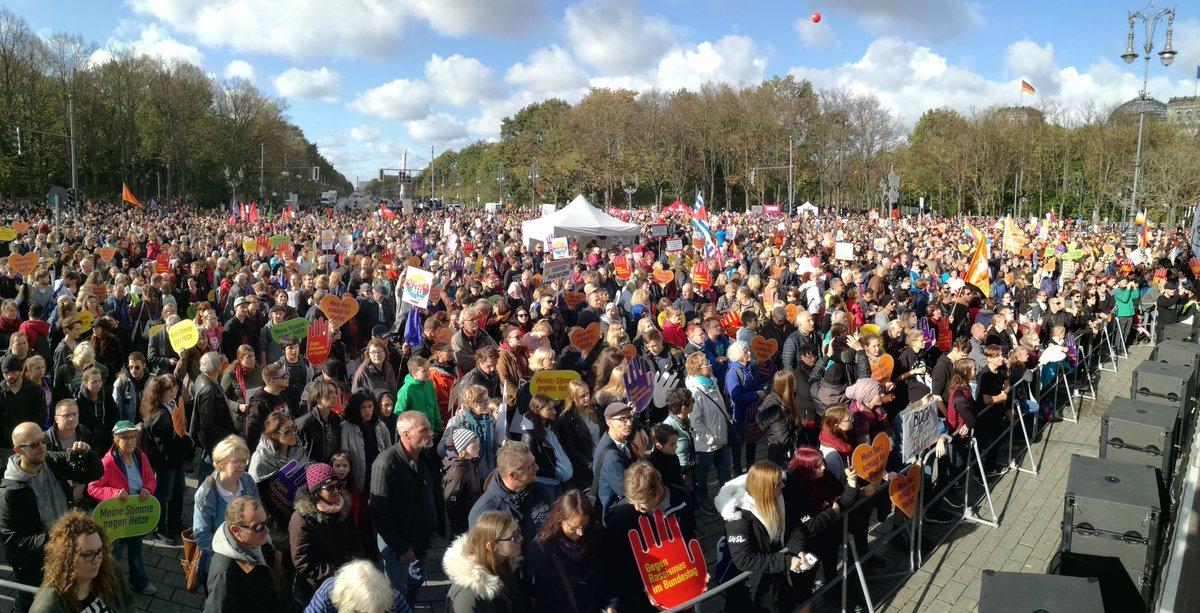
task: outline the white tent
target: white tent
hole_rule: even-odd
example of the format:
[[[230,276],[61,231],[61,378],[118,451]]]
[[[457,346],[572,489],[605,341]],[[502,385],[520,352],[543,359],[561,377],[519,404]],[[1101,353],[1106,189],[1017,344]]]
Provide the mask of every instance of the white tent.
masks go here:
[[[580,194],[563,208],[538,218],[522,222],[522,241],[527,245],[531,245],[535,242],[544,242],[549,236],[562,237],[570,236],[583,237],[637,237],[640,233],[639,225],[621,221],[596,208]]]
[[[798,208],[798,212],[802,214],[807,213],[817,215],[819,211],[818,208],[809,201],[807,201]]]

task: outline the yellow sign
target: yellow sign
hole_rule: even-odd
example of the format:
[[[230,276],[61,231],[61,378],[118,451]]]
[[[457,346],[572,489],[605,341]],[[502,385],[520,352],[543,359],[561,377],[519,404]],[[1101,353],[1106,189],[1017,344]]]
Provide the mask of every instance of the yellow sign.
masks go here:
[[[82,310],[77,313],[76,318],[82,325],[82,333],[91,330],[94,320],[94,314],[86,310]]]
[[[199,331],[194,322],[189,319],[184,319],[173,325],[168,330],[168,337],[173,349],[178,353],[195,346],[198,342],[199,335]]]
[[[0,241],[6,242],[13,241],[17,237],[17,233],[13,228],[9,227],[0,227]]]
[[[567,400],[569,393],[569,382],[582,379],[577,371],[570,370],[549,370],[545,371],[539,371],[534,374],[530,383],[530,392],[535,395],[541,394],[558,401]]]

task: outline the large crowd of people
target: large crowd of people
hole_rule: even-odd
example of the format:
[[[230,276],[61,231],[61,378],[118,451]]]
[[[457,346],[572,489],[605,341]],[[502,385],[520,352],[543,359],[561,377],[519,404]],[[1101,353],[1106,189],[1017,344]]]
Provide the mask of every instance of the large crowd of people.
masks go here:
[[[1166,231],[1147,237],[1145,248],[1125,247],[1117,230],[1069,220],[804,215],[709,214],[710,240],[694,242],[687,213],[627,212],[643,231],[636,239],[572,235],[563,254],[542,241],[522,241],[520,212],[464,210],[382,218],[365,213],[312,211],[250,222],[193,206],[133,207],[87,202],[53,228],[45,206],[0,206],[17,238],[0,244],[0,425],[5,471],[0,487],[0,540],[14,580],[41,590],[17,596],[18,611],[126,611],[158,589],[143,566],[143,540],[196,553],[183,573],[211,611],[407,611],[418,601],[435,551],[450,583],[447,611],[653,612],[626,534],[658,510],[676,520],[686,540],[697,536],[697,522],[724,522],[723,556],[751,578],[724,595],[731,610],[790,611],[837,574],[844,522],[862,552],[870,526],[898,512],[851,467],[853,449],[881,434],[896,439],[901,411],[931,397],[938,406],[945,481],[965,467],[972,439],[988,450],[1013,414],[1056,420],[1062,407],[1030,399],[1025,382],[1043,367],[1070,368],[1095,353],[1109,327],[1136,343],[1153,308],[1159,326],[1191,316],[1195,283],[1186,233]],[[89,513],[102,500],[158,499],[161,517],[151,534],[111,538]],[[428,271],[434,280],[424,307],[403,298],[409,266]],[[575,259],[569,278],[543,283],[544,265],[557,257]],[[178,352],[170,332],[185,319],[194,323],[197,339]],[[547,393],[534,380],[571,370],[570,383]],[[977,243],[991,242],[979,278]],[[888,473],[905,466],[895,443]],[[983,457],[988,469],[1003,468],[994,452]],[[931,511],[954,512],[956,496]]]

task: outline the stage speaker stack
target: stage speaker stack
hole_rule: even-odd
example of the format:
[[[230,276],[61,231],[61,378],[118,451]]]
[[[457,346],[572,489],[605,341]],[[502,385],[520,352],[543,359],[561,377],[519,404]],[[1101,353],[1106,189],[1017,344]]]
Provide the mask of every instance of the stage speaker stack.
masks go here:
[[[1155,468],[1112,460],[1072,455],[1065,498],[1061,548],[1061,575],[1099,578],[1105,601],[1105,611],[1138,611],[1151,601],[1164,520],[1162,497]]]
[[[1073,577],[1053,575],[982,570],[978,613],[1098,613],[1104,610],[1100,585],[1096,578]]]
[[[1100,458],[1150,466],[1160,469],[1164,484],[1171,482],[1176,454],[1175,436],[1178,431],[1178,413],[1174,408],[1164,405],[1121,397],[1114,397],[1102,417],[1099,451]]]
[[[1161,341],[1166,340],[1173,340],[1190,342],[1194,340],[1194,330],[1191,324],[1176,323],[1164,325],[1162,330],[1159,334],[1157,340]]]
[[[1185,423],[1193,394],[1195,370],[1191,366],[1168,364],[1151,360],[1145,360],[1138,364],[1132,374],[1131,399],[1166,405],[1175,408],[1180,417],[1181,423]]]

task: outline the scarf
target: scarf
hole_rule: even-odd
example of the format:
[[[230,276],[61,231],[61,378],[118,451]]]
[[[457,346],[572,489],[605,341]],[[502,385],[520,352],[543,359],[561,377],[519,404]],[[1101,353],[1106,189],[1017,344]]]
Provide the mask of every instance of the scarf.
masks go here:
[[[711,391],[716,387],[715,381],[711,377],[700,375],[691,375],[691,378],[695,381],[701,386]]]
[[[335,515],[341,512],[345,503],[345,496],[343,495],[336,504],[332,503],[328,503],[318,497],[315,506],[319,512],[329,515]]]
[[[835,449],[841,456],[848,456],[852,453],[853,449],[850,443],[833,433],[823,429],[819,435],[819,444]]]
[[[464,413],[467,426],[480,438],[481,449],[481,453],[489,453],[493,448],[493,434],[495,429],[493,423],[493,419],[490,414],[486,414],[479,416],[467,408],[462,408]]]
[[[248,403],[247,390],[245,380],[245,368],[239,363],[235,364],[234,371],[236,381],[242,395],[243,403]]]
[[[577,562],[583,559],[588,553],[588,548],[586,544],[583,540],[573,540],[564,536],[559,537],[560,548],[563,554],[570,560]]]

